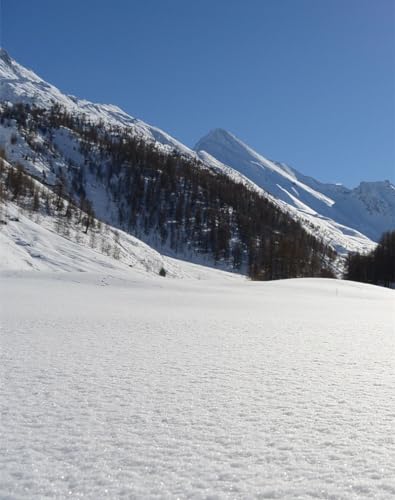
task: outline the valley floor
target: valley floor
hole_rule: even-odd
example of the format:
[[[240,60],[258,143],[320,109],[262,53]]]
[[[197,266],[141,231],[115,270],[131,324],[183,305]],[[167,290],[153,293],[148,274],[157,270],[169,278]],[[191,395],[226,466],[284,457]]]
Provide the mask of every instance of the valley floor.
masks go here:
[[[16,272],[0,273],[1,389],[0,498],[254,498],[393,498],[395,494],[394,386],[395,378],[394,291],[367,285],[323,279],[303,279],[264,283],[221,279],[215,275],[206,281],[161,278],[137,274],[106,276],[88,273]]]

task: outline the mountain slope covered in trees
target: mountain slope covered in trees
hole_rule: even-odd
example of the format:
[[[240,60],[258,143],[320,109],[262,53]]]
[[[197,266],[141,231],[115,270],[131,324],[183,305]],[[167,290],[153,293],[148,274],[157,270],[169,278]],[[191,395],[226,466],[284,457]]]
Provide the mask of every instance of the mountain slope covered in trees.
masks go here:
[[[374,211],[376,206],[383,204],[377,201],[377,190],[381,191],[381,185],[372,189],[372,183],[363,183],[359,190],[353,190],[355,196],[346,198],[352,201],[353,220],[332,220],[330,215],[315,215],[309,210],[294,207],[289,198],[284,201],[283,197],[289,196],[281,190],[281,196],[276,192],[274,197],[268,193],[274,193],[270,186],[252,180],[248,172],[242,169],[237,161],[226,164],[204,151],[195,152],[163,131],[128,115],[116,106],[97,104],[65,94],[13,60],[4,50],[0,50],[0,99],[5,102],[33,104],[38,107],[48,109],[54,104],[58,104],[73,116],[84,116],[90,123],[101,123],[107,126],[127,127],[132,136],[146,142],[154,143],[158,149],[167,152],[175,151],[194,160],[198,158],[209,168],[220,171],[234,180],[249,186],[270,200],[289,216],[301,223],[308,232],[323,240],[325,244],[330,245],[340,254],[345,255],[348,251],[363,252],[371,250],[376,245],[371,239],[360,232],[361,213],[366,212],[366,192],[369,192],[369,209]],[[321,198],[331,197],[333,185],[326,185],[296,173],[298,179],[312,190],[321,192]],[[388,215],[377,213],[370,223],[370,229],[384,226],[389,230]],[[283,171],[296,171],[284,166]]]
[[[137,139],[125,128],[89,122],[82,116],[75,117],[57,104],[46,110],[27,104],[4,104],[1,109],[0,118],[3,131],[9,132],[6,153],[19,154],[21,167],[49,186],[61,197],[67,196],[87,214],[86,222],[87,230],[95,213],[105,222],[133,234],[167,254],[247,273],[254,278],[270,279],[293,276],[312,276],[329,274],[335,254],[332,249],[305,231],[301,225],[294,221],[259,193],[221,173],[209,169],[204,163],[175,151],[168,152],[145,140]]]
[[[0,151],[0,271],[74,271],[127,276],[132,276],[135,272],[174,278],[211,279],[215,278],[228,279],[242,279],[241,275],[229,273],[167,257],[132,235],[111,226],[96,218],[91,211],[86,212],[69,197],[58,189],[47,186],[24,172],[22,168],[12,166],[1,156],[4,152]]]
[[[375,243],[354,229],[332,221],[327,217],[316,217],[306,211],[295,210],[275,193],[270,194],[247,172],[233,168],[231,160],[226,164],[205,151],[193,151],[162,131],[128,115],[115,106],[96,104],[64,94],[10,58],[4,50],[0,50],[0,102],[1,108],[0,145],[4,150],[7,160],[50,188],[69,198],[85,212],[120,230],[134,235],[161,252],[171,256],[239,272],[263,279],[282,277],[326,274],[338,269],[340,261],[336,259],[335,250],[344,255],[347,251],[364,252],[374,249]],[[322,199],[330,198],[328,192]]]

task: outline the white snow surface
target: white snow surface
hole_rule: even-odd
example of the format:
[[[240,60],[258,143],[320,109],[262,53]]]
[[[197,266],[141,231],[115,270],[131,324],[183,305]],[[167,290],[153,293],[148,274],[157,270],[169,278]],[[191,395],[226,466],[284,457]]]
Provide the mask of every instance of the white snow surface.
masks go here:
[[[188,498],[387,499],[395,497],[394,387],[395,383],[394,291],[368,285],[324,279],[299,279],[274,282],[170,280],[130,271],[129,275],[6,271],[0,272],[1,382],[1,406],[0,499],[81,498]]]

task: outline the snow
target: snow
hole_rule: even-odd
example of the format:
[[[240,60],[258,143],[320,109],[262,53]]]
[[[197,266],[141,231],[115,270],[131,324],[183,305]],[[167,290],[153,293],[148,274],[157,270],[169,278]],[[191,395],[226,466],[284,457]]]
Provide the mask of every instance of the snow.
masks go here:
[[[0,498],[286,498],[391,498],[395,495],[394,388],[394,291],[371,286],[334,280],[306,279],[273,282],[170,280],[134,273],[120,277],[88,273],[8,272],[1,273],[0,300],[2,347]]]
[[[0,499],[73,498],[391,498],[395,496],[394,377],[395,342],[394,291],[339,280],[301,279],[256,284],[240,276],[166,257],[133,236],[110,227],[87,235],[75,228],[56,228],[57,218],[25,212],[9,201],[0,211],[0,329],[1,340]],[[31,102],[48,108],[55,102],[92,121],[129,128],[130,132],[162,148],[200,159],[207,168],[222,172],[272,200],[277,206],[303,221],[305,227],[340,249],[368,250],[375,244],[362,233],[392,222],[394,187],[389,183],[363,183],[355,190],[320,183],[284,165],[264,159],[232,135],[250,170],[241,169],[236,153],[223,158],[209,151],[193,152],[166,133],[126,114],[116,106],[96,104],[64,94],[0,51],[0,101]],[[65,128],[55,133],[56,150],[34,155],[21,136],[11,148],[10,139],[15,127],[0,127],[0,144],[7,145],[7,157],[35,175],[46,171],[48,183],[56,171],[65,168],[68,158],[79,164],[78,142]],[[88,188],[100,215],[114,211],[98,185],[91,181]],[[163,266],[168,271],[165,279],[157,275]],[[220,140],[229,140],[229,134],[221,130]],[[337,207],[338,219],[331,217],[333,207]],[[267,195],[273,185],[278,191]],[[350,213],[356,214],[349,227]]]
[[[284,168],[281,164],[277,164],[261,156],[235,136],[227,131],[220,129],[215,129],[197,143],[195,147],[197,151],[204,150],[222,162],[240,171],[258,185],[262,184],[262,178],[273,183],[268,190],[271,194],[277,197],[281,197],[275,188],[277,185],[270,179],[280,179],[284,183],[285,179],[290,190],[296,186],[304,190],[311,198],[316,199],[315,202],[323,203],[327,206],[332,206],[334,201],[328,197],[304,184],[299,181],[293,171],[288,167]]]
[[[10,203],[6,208],[7,218],[7,224],[0,229],[0,270],[72,271],[85,272],[99,272],[107,270],[121,271],[126,269],[126,265],[114,259],[88,247],[89,236],[84,234],[86,241],[82,241],[82,233],[80,236],[81,240],[77,244],[74,234],[66,238],[55,232],[53,219],[49,217],[38,216],[35,221]],[[132,249],[129,256],[131,262],[139,269],[159,269],[162,262],[160,254],[151,249],[135,238],[135,245],[131,245]],[[114,243],[114,235],[110,234],[107,239]]]
[[[395,229],[395,186],[388,181],[368,182],[361,182],[359,186],[346,195],[339,196],[337,200],[336,207],[339,221],[344,223],[347,222],[360,231],[370,235],[377,240],[381,237],[382,233],[386,231]]]
[[[285,192],[288,199],[292,200],[294,204],[292,205],[285,201],[272,195],[239,171],[228,166],[218,160],[205,151],[198,151],[199,157],[215,171],[224,173],[238,183],[244,184],[250,189],[259,193],[263,196],[267,198],[282,211],[287,213],[293,218],[301,223],[306,231],[314,235],[333,247],[341,257],[338,264],[340,276],[343,268],[343,260],[348,252],[353,252],[366,253],[372,250],[376,247],[376,243],[357,230],[339,223],[328,217],[323,216],[301,201],[300,198],[287,191],[279,184],[275,185],[279,192]],[[295,193],[295,188],[291,188]]]
[[[374,241],[378,241],[383,232],[395,228],[395,187],[389,181],[373,182],[363,182],[356,188],[351,190],[337,184],[325,184],[303,175],[285,164],[271,161],[259,154],[231,133],[221,129],[215,129],[205,136],[194,146],[199,156],[208,160],[212,156],[219,162],[232,168],[248,179],[260,188],[271,194],[285,210],[299,220],[309,230],[311,223],[317,228],[317,234],[323,237],[325,241],[330,243],[342,254],[352,251],[365,252],[374,248]]]
[[[230,280],[243,280],[243,276],[164,256],[137,238],[122,231],[106,226],[100,231],[91,231],[87,234],[68,225],[60,229],[56,227],[57,222],[56,217],[24,211],[11,202],[0,206],[0,244],[0,271],[38,271],[110,273],[115,275],[128,276],[136,271],[144,275],[148,274],[157,276],[161,268],[165,268],[167,278],[188,278],[205,280],[218,278]]]

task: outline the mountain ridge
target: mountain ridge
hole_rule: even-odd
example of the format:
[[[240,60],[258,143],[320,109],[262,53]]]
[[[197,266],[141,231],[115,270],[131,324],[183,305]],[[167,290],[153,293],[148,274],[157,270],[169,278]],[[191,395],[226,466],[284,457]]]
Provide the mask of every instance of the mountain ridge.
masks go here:
[[[106,126],[124,129],[135,138],[150,144],[164,153],[181,155],[193,162],[200,162],[200,167],[226,175],[234,182],[245,185],[248,189],[258,193],[275,205],[286,214],[303,225],[305,230],[318,237],[344,255],[349,251],[369,251],[375,246],[374,242],[361,232],[341,222],[332,223],[330,218],[326,213],[315,215],[313,209],[308,204],[297,209],[291,204],[284,201],[284,186],[278,187],[274,193],[258,179],[246,172],[230,158],[220,161],[216,155],[205,152],[198,147],[193,150],[162,130],[129,115],[116,106],[105,104],[96,104],[86,100],[64,94],[55,87],[44,81],[32,71],[25,68],[12,59],[5,50],[0,51],[0,100],[4,102],[32,104],[49,110],[55,103],[65,107],[66,111],[77,117],[84,117],[88,121],[99,125],[104,122]],[[267,160],[248,146],[247,153],[254,158],[255,163],[251,166],[257,171],[262,170],[262,162],[267,172],[275,172],[290,184],[286,197],[294,196],[294,203],[303,203],[292,189],[304,189],[315,202],[329,207],[333,202],[328,190],[343,191],[349,189],[332,185],[326,189],[327,193],[318,191],[317,187],[325,185],[311,178],[308,185],[304,181],[308,178],[285,164]],[[47,160],[41,169],[39,164],[26,159],[30,154],[27,150],[9,149],[10,131],[0,136],[0,143],[7,144],[10,159],[21,163],[29,171],[35,175],[42,175],[45,170],[50,175]],[[238,142],[238,146],[245,149],[246,145],[232,134],[222,129],[217,129],[217,134],[231,141]],[[74,154],[71,150],[79,147],[77,143],[73,145],[68,138],[63,154]],[[58,139],[64,142],[65,137]]]
[[[323,183],[301,173],[286,164],[272,161],[259,154],[233,134],[222,129],[214,129],[198,141],[195,146],[196,151],[204,151],[225,164],[230,166],[244,175],[276,198],[286,203],[291,209],[295,209],[304,217],[308,211],[311,215],[333,219],[336,223],[350,227],[366,235],[376,242],[384,231],[395,227],[395,187],[388,180],[371,182],[361,181],[357,187],[352,189],[337,184]]]

